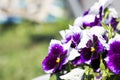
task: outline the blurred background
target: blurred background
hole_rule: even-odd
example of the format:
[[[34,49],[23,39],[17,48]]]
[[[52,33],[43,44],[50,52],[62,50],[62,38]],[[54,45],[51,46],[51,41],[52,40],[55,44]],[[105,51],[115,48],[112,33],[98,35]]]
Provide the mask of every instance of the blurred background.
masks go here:
[[[69,24],[73,25],[73,20],[80,15],[91,6],[92,6],[94,2],[99,1],[97,0],[0,0],[0,80],[30,80],[41,75],[45,74],[42,69],[41,67],[41,63],[45,56],[47,55],[49,43],[51,39],[59,39],[62,37],[58,34],[60,30],[67,29]],[[116,10],[117,8],[118,13],[120,13],[120,10],[119,5],[120,1],[116,0],[114,0],[113,4],[111,5],[114,6]]]

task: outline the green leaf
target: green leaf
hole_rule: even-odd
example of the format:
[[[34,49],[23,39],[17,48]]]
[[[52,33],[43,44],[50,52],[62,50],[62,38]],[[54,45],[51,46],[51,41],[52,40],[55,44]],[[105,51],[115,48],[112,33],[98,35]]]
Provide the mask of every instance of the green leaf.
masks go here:
[[[110,13],[110,11],[107,7],[105,11],[104,19],[106,19]]]
[[[120,21],[117,25],[117,29],[119,29],[120,31]]]
[[[108,26],[102,21],[102,25],[105,30],[108,30]]]
[[[94,80],[94,72],[92,68],[89,67],[91,66],[85,66],[85,69],[84,80]]]
[[[110,78],[109,76],[107,80],[119,80],[120,79],[120,75],[111,75]]]
[[[102,59],[102,55],[101,54],[100,63],[100,68],[101,70],[105,70],[105,66]]]
[[[116,18],[118,19],[115,21],[120,22],[120,18]]]
[[[57,76],[54,74],[52,75],[51,75],[49,80],[57,80]]]

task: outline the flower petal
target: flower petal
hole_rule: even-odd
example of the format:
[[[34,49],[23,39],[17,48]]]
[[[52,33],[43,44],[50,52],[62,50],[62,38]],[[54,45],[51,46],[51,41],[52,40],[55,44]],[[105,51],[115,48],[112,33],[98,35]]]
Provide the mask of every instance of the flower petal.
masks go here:
[[[77,57],[80,56],[80,52],[79,54],[78,51],[76,49],[72,48],[69,53],[68,60],[73,60]]]
[[[79,68],[74,68],[76,69],[70,70],[72,71],[64,75],[60,76],[61,79],[70,80],[81,80],[83,75],[85,71],[84,70]]]
[[[108,63],[107,61],[107,66],[112,72],[116,74],[120,74],[120,54],[114,54],[110,56],[109,55]]]

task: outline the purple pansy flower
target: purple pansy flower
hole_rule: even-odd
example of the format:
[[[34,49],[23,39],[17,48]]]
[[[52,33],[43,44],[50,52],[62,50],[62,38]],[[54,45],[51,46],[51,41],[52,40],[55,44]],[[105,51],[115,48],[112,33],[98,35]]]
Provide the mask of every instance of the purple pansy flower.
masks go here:
[[[114,54],[110,56],[109,55],[109,59],[107,63],[107,67],[115,74],[120,74],[120,54]]]
[[[86,44],[86,47],[82,48],[80,51],[80,57],[78,57],[74,60],[71,62],[75,65],[79,65],[83,63],[92,64],[90,65],[94,68],[95,72],[99,67],[100,63],[99,65],[100,61],[100,58],[99,60],[100,56],[100,52],[101,54],[104,50],[104,47],[98,39],[99,38],[95,35],[93,35],[93,39],[88,40]],[[96,64],[96,60],[97,62],[99,64]]]
[[[48,54],[45,58],[42,63],[42,67],[45,72],[48,73],[53,73],[57,71],[62,69],[62,66],[66,63],[67,59],[67,49],[66,51],[64,47],[59,41],[53,40],[51,41],[51,45],[50,45]]]
[[[109,48],[107,58],[105,59],[107,64],[108,69],[109,69],[115,74],[120,74],[120,37],[119,35],[119,39],[118,41],[116,37],[116,39],[112,39],[110,40],[111,42],[109,44]]]
[[[81,35],[81,40],[78,46],[77,47],[78,49],[86,47],[86,42],[87,44],[88,40],[92,39],[94,34],[96,35],[102,44],[102,45],[106,46],[106,42],[104,38],[101,36],[105,34],[106,30],[102,27],[98,26],[95,26],[89,29],[82,30]]]
[[[89,61],[91,59],[95,59],[99,57],[99,53],[103,52],[104,48],[103,46],[98,39],[98,37],[94,35],[93,36],[93,40],[89,40],[86,45],[86,47],[81,50],[81,57],[83,62]]]
[[[115,41],[110,44],[110,48],[108,52],[108,55],[111,55],[119,53],[120,55],[120,44],[119,46],[120,42],[120,41]]]

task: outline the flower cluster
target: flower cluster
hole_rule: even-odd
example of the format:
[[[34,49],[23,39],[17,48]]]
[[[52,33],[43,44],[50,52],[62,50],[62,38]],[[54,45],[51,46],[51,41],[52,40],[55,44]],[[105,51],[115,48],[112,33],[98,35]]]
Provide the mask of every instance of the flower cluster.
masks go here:
[[[119,19],[116,11],[114,8],[110,8],[109,5],[111,4],[111,0],[99,0],[99,2],[96,2],[93,6],[83,13],[83,15],[75,19],[73,26],[71,26],[70,24],[69,29],[60,31],[62,38],[61,40],[54,40],[56,39],[51,40],[49,48],[48,54],[45,58],[42,63],[42,67],[43,69],[46,73],[50,73],[52,77],[52,75],[56,74],[57,78],[61,79],[62,80],[91,80],[96,79],[111,80],[115,77],[116,79],[116,76],[119,77],[120,71],[120,41],[119,28],[119,24],[120,20]]]

